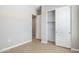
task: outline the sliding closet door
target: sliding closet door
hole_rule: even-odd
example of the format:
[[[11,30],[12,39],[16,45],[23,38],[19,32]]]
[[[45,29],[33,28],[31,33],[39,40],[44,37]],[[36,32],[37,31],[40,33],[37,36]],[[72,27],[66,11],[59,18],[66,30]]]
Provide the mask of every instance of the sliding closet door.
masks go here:
[[[70,27],[70,7],[60,7],[62,8],[57,8],[56,11],[56,45],[69,48],[71,47],[71,40],[70,36],[71,38]]]

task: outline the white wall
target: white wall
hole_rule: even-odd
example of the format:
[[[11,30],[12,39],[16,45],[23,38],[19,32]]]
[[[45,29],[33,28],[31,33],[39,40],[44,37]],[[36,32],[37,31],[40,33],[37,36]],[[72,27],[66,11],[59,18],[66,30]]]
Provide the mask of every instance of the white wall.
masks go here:
[[[3,49],[10,47],[14,45],[22,43],[27,41],[31,41],[32,39],[32,14],[34,10],[34,6],[23,6],[19,5],[21,6],[0,6],[0,50]]]
[[[79,6],[72,6],[72,11],[71,9],[72,15],[72,49],[75,49],[79,51]]]

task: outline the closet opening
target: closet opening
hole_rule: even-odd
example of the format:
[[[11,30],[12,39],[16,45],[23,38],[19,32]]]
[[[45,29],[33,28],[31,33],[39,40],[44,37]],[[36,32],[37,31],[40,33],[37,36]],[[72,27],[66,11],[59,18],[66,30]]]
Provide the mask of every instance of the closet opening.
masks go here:
[[[51,10],[53,11],[48,11],[48,42],[54,43],[55,45],[55,23],[56,25],[55,18],[55,10]]]

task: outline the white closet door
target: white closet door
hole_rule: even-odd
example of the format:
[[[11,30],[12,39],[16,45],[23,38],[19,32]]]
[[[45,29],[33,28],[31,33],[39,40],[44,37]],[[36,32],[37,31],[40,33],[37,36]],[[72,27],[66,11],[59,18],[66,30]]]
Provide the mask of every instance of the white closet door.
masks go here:
[[[70,7],[63,7],[56,9],[56,45],[69,48],[71,47],[71,41],[70,34],[71,36],[70,31]]]
[[[41,39],[41,15],[37,15],[36,20],[36,39]]]

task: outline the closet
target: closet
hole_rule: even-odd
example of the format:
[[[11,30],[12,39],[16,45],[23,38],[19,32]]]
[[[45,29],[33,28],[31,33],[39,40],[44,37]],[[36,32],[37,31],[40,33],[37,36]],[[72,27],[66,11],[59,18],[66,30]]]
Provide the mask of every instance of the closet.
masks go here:
[[[69,48],[71,48],[71,35],[70,22],[71,21],[70,17],[71,19],[70,15],[71,17],[70,12],[70,7],[68,6],[64,7],[55,8],[55,10],[49,11],[48,12],[48,22],[47,20],[48,26],[48,41],[56,42],[54,43],[58,46]]]
[[[48,41],[56,42],[55,41],[55,10],[51,11],[48,11]]]

